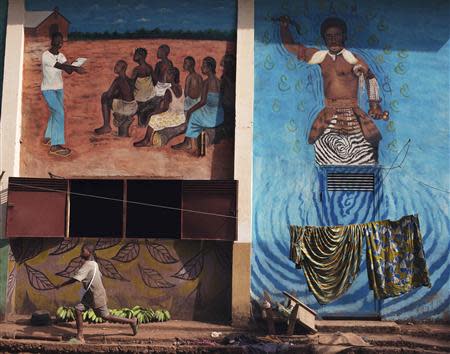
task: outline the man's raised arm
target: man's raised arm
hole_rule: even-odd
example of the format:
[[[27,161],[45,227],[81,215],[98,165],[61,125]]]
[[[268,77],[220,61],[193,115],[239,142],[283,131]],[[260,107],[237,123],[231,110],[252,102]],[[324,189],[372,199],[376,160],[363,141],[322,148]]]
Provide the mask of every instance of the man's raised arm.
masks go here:
[[[282,42],[286,49],[290,52],[296,55],[298,59],[308,62],[311,58],[314,53],[318,50],[314,48],[309,48],[300,43],[295,43],[291,33],[288,26],[292,23],[291,19],[287,16],[281,16],[279,20],[280,22],[280,34]]]
[[[298,54],[298,46],[302,46],[300,44],[296,44],[293,39],[292,35],[289,29],[289,26],[291,22],[289,17],[287,16],[281,16],[280,19],[280,34],[282,42],[286,49],[290,52],[296,55]]]

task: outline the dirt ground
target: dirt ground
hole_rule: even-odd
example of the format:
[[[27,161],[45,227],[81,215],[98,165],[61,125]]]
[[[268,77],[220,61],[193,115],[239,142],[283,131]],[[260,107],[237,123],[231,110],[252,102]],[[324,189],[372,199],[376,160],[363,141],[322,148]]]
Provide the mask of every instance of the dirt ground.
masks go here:
[[[133,337],[128,326],[113,324],[86,324],[85,329],[86,344],[72,344],[67,341],[76,334],[74,323],[60,323],[45,327],[31,327],[25,317],[17,317],[12,321],[0,324],[0,353],[4,352],[87,353],[91,352],[104,353],[262,353],[435,353],[450,352],[450,326],[443,324],[427,324],[421,323],[397,324],[393,322],[363,321],[315,321],[319,332],[315,334],[297,334],[290,336],[280,334],[268,336],[265,332],[264,326],[260,324],[237,328],[232,326],[191,321],[172,321],[141,325],[137,336]],[[385,331],[381,330],[385,323]]]
[[[128,75],[136,64],[131,60],[136,47],[145,47],[148,52],[147,61],[154,67],[156,63],[156,50],[163,42],[171,47],[170,58],[181,73],[181,83],[183,87],[186,74],[182,69],[183,58],[189,54],[196,59],[198,73],[203,56],[212,56],[217,60],[218,66],[217,76],[221,76],[220,60],[226,52],[234,50],[234,44],[226,41],[182,40],[121,40],[67,41],[61,50],[70,62],[79,57],[89,58],[84,65],[88,73],[84,75],[64,75],[65,125],[66,146],[73,150],[72,156],[64,158],[48,154],[48,146],[43,145],[42,141],[49,114],[47,106],[40,91],[41,77],[41,55],[50,45],[46,42],[26,39],[25,44],[23,91],[21,150],[21,176],[34,177],[48,177],[48,172],[64,177],[117,176],[126,176],[154,178],[160,177],[186,179],[229,179],[233,177],[233,157],[234,143],[230,138],[208,148],[206,156],[200,158],[184,152],[174,151],[169,146],[182,141],[183,135],[176,138],[163,148],[148,147],[137,149],[131,144],[142,138],[146,128],[138,128],[135,121],[131,125],[129,138],[118,137],[114,127],[112,134],[97,136],[92,131],[102,124],[100,100],[101,94],[107,89],[114,78],[113,68],[116,61],[123,58],[128,64]]]

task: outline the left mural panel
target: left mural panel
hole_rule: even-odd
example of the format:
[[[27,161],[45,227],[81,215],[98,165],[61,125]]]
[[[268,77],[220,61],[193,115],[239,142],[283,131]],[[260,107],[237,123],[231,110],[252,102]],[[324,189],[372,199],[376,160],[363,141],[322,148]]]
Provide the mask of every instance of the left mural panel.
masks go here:
[[[27,0],[26,4],[21,153],[21,176],[46,177],[50,173],[66,177],[89,176],[133,176],[193,179],[233,179],[235,68],[236,5],[234,1],[199,1],[194,3],[183,0],[167,0],[163,6],[141,1],[81,1],[74,3],[64,1]]]

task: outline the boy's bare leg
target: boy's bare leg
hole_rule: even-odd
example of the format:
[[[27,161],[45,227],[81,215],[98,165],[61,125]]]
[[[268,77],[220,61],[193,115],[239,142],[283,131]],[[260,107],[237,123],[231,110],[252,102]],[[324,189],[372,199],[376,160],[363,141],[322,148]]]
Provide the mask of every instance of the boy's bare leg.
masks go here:
[[[100,135],[101,134],[105,134],[111,132],[110,119],[111,114],[112,100],[107,97],[106,93],[103,93],[101,99],[102,112],[103,122],[103,126],[94,130],[95,133]]]
[[[137,318],[133,318],[131,319],[118,317],[116,316],[108,315],[103,317],[104,320],[115,323],[129,324],[133,332],[134,337],[137,333]]]
[[[80,310],[76,309],[75,312],[75,317],[77,329],[77,336],[76,338],[82,343],[84,343],[85,342],[83,334],[83,324],[82,313]]]

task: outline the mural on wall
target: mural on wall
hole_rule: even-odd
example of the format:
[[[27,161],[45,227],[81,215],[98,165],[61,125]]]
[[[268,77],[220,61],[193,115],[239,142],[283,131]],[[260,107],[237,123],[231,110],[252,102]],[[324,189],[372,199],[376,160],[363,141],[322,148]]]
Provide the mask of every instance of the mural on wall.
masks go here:
[[[321,314],[375,315],[394,320],[419,319],[448,319],[450,302],[449,238],[448,199],[449,172],[450,168],[448,159],[449,139],[448,58],[450,54],[448,28],[450,4],[444,1],[433,0],[426,3],[417,0],[392,3],[386,0],[376,2],[345,0],[296,1],[284,0],[275,4],[267,0],[255,0],[255,87],[253,156],[253,217],[254,221],[251,280],[252,297],[257,301],[265,291],[281,302],[283,290],[293,293]],[[344,297],[325,305],[319,305],[309,290],[302,271],[296,270],[289,260],[289,225],[348,225],[388,219],[395,220],[412,213],[418,213],[432,288],[415,289],[410,293],[375,304],[364,272],[359,273]],[[382,112],[389,111],[389,119],[373,120],[382,138],[378,144],[378,165],[359,166],[350,160],[349,165],[337,167],[316,163],[317,147],[307,141],[315,119],[325,106],[324,93],[325,78],[320,65],[310,65],[289,51],[282,38],[280,17],[289,14],[289,29],[294,43],[321,50],[327,50],[320,32],[321,23],[330,16],[344,20],[347,27],[346,49],[367,64],[377,81]],[[327,171],[334,169],[343,174],[365,173],[374,175],[374,192],[327,192]],[[358,98],[358,107],[365,113],[371,110],[366,92]],[[359,269],[366,268],[364,256]],[[339,149],[345,150],[347,146],[343,144]]]
[[[84,242],[95,244],[96,253],[95,259],[99,266],[108,296],[108,304],[111,308],[132,307],[136,305],[167,308],[176,319],[228,320],[230,316],[231,296],[231,243],[219,242],[186,242],[151,239],[74,239],[55,240],[41,239],[21,239],[11,240],[7,297],[9,312],[29,313],[37,309],[45,309],[54,312],[60,305],[75,305],[79,299],[79,292],[74,290],[75,285],[63,290],[55,291],[55,285],[72,276],[82,265],[80,254],[81,247]]]
[[[27,0],[26,5],[24,78],[23,89],[21,174],[25,176],[45,176],[49,172],[64,176],[119,176],[180,177],[203,179],[224,179],[233,177],[235,68],[236,3],[227,1],[190,3],[182,0],[172,0],[161,6],[153,6],[143,1],[130,5],[125,0],[84,2],[76,6],[63,1]]]
[[[335,17],[327,17],[320,26],[320,33],[328,50],[321,50],[311,47],[306,47],[301,43],[295,43],[289,29],[291,23],[297,28],[301,28],[297,22],[293,24],[288,16],[279,17],[281,39],[285,47],[299,59],[311,65],[316,64],[320,66],[323,81],[324,99],[325,107],[317,115],[309,132],[308,143],[314,145],[316,159],[316,163],[320,165],[359,165],[376,164],[378,159],[378,144],[381,139],[381,134],[371,119],[388,119],[389,113],[381,109],[378,81],[365,61],[345,48],[345,44],[347,37],[347,25],[342,19]],[[358,91],[362,91],[366,86],[370,107],[368,115],[358,106]]]

